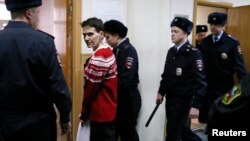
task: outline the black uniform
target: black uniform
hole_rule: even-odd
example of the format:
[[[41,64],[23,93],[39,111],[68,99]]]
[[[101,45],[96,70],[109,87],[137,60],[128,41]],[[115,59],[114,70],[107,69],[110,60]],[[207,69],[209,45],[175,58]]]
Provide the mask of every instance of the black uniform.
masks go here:
[[[137,53],[135,49],[130,43],[128,38],[127,38],[122,42],[115,48],[114,49],[114,53],[116,56],[118,75],[118,107],[117,111],[116,132],[116,137],[120,136],[122,141],[139,141],[139,137],[136,130],[137,119],[141,106],[141,98],[140,93],[137,87],[139,82],[138,68],[139,66],[138,58]]]
[[[200,51],[195,48],[187,42],[181,46],[178,52],[176,52],[175,47],[170,48],[166,60],[164,71],[160,85],[158,93],[162,95],[162,96],[166,95],[166,104],[167,126],[167,130],[166,128],[167,136],[166,141],[176,141],[181,139],[182,132],[187,124],[185,124],[191,107],[198,108],[199,110],[202,98],[202,97],[205,92],[206,88],[206,81],[205,74],[202,57]],[[188,126],[187,129],[191,129]]]
[[[55,104],[60,113],[60,120],[63,124],[69,122],[69,114],[71,110],[71,105],[70,94],[63,75],[60,65],[59,65],[53,38],[46,34],[35,30],[27,23],[19,21],[10,21],[4,30],[0,31],[0,109],[0,135],[4,141],[56,141],[56,116],[53,104]]]
[[[238,78],[241,79],[242,77],[246,75],[246,71],[241,51],[239,42],[231,37],[226,33],[224,32],[221,37],[218,41],[214,43],[212,35],[206,36],[208,37],[204,38],[202,43],[199,47],[204,57],[204,61],[206,69],[206,73],[208,84],[207,94],[205,95],[204,104],[203,104],[201,109],[199,118],[200,122],[205,123],[209,122],[208,121],[208,111],[210,107],[214,100],[228,92],[232,87],[233,87],[234,83],[233,75],[235,71],[236,70]]]

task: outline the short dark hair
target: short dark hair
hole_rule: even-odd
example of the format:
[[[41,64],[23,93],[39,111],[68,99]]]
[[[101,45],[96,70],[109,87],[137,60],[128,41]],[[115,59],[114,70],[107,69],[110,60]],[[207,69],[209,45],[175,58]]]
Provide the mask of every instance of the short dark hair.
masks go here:
[[[94,27],[95,28],[97,32],[103,31],[104,30],[103,21],[102,20],[95,17],[91,17],[93,18],[90,18],[86,20],[81,23],[81,27],[87,26]]]

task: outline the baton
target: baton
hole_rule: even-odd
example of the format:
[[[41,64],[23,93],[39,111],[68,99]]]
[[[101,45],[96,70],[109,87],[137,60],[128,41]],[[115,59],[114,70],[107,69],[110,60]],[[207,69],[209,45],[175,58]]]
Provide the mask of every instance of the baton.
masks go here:
[[[150,116],[145,125],[147,128],[152,119],[160,104],[156,104],[156,105]]]

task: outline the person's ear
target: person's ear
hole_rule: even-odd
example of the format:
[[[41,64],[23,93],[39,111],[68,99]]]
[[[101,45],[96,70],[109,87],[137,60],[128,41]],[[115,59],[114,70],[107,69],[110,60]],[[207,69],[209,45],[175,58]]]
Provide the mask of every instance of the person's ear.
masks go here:
[[[28,21],[30,21],[32,17],[32,9],[27,9],[25,12],[25,16]]]
[[[101,38],[103,39],[104,37],[104,32],[102,31],[99,32]]]

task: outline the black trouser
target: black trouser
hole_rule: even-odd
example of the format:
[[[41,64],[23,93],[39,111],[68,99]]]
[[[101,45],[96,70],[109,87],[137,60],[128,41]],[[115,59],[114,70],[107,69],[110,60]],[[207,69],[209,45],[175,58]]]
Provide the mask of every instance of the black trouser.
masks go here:
[[[182,134],[184,126],[186,123],[187,118],[188,116],[191,105],[191,99],[182,99],[166,97],[166,114],[167,118],[166,141],[180,141],[181,139]]]
[[[114,124],[113,122],[109,122],[105,123],[95,122],[91,121],[90,124],[91,122],[90,128],[91,126],[90,130],[91,128],[90,135],[90,141],[115,141],[115,129]]]
[[[132,89],[134,90],[130,90],[130,92],[126,91],[123,92],[118,95],[118,105],[116,123],[115,122],[116,130],[116,139],[117,141],[120,136],[121,141],[139,141],[139,137],[137,132],[136,129],[137,120],[138,116],[141,106],[141,99],[139,91],[136,89]]]
[[[215,100],[228,92],[229,92],[229,90],[234,86],[228,85],[230,86],[226,86],[222,88],[214,88],[209,87],[205,96],[204,97],[204,101],[202,103],[199,116],[199,122],[204,123],[208,123],[209,116],[208,114],[212,104],[213,104]]]
[[[132,97],[131,95],[132,99],[133,111],[133,115],[134,129],[135,127],[136,128],[137,123],[137,119],[141,108],[141,97],[139,92],[137,88],[133,90],[132,91]],[[134,141],[139,141],[139,136],[136,130],[136,129],[135,130],[134,137]]]

